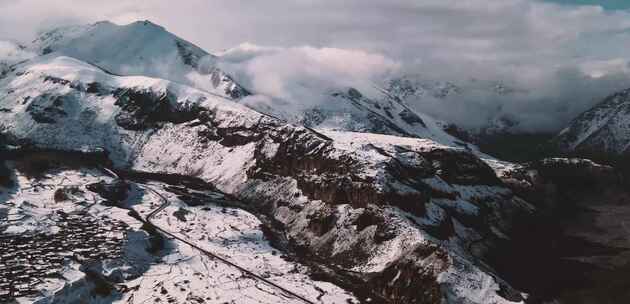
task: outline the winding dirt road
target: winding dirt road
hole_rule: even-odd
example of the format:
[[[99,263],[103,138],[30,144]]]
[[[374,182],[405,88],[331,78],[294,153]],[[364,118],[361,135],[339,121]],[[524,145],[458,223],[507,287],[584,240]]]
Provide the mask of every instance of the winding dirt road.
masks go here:
[[[163,234],[173,239],[175,239],[196,249],[208,257],[212,258],[237,269],[246,275],[280,291],[286,296],[308,304],[314,304],[316,303],[273,282],[258,275],[214,253],[202,248],[191,242],[167,231],[161,228],[152,222],[152,219],[171,204],[162,194],[148,185],[135,182],[143,188],[155,194],[163,203],[156,209],[151,212],[146,218],[146,222],[151,225],[157,230]]]

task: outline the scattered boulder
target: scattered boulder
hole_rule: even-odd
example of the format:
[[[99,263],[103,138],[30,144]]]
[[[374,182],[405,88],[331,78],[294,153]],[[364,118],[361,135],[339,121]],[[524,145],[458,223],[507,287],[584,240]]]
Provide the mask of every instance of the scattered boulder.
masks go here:
[[[71,197],[82,192],[78,187],[64,187],[57,189],[54,193],[53,198],[55,202],[60,202],[70,200]]]
[[[130,185],[123,180],[119,179],[115,179],[115,180],[109,183],[105,181],[100,182],[92,184],[86,186],[87,189],[98,194],[103,198],[110,201],[115,202],[122,202],[128,197],[128,193],[130,189]]]
[[[179,220],[180,221],[185,222],[187,221],[186,216],[192,213],[186,209],[182,208],[179,208],[179,209],[174,212],[173,211],[173,216]]]

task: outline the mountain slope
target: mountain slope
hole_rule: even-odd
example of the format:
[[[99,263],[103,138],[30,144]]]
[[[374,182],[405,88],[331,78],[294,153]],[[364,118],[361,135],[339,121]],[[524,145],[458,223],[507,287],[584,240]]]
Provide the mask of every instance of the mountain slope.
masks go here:
[[[484,262],[484,256],[499,241],[510,235],[512,217],[530,214],[533,208],[506,189],[487,165],[465,149],[444,146],[427,139],[400,138],[392,136],[328,131],[322,134],[305,128],[292,126],[212,94],[166,80],[139,76],[118,76],[76,59],[52,53],[17,66],[0,83],[0,123],[0,130],[12,144],[69,151],[105,151],[115,167],[155,173],[194,177],[213,184],[220,190],[241,200],[262,218],[268,218],[279,240],[285,239],[287,247],[303,253],[304,259],[322,267],[326,279],[344,286],[356,295],[386,303],[499,303],[522,302],[522,296],[501,279]]]
[[[449,96],[458,95],[462,93],[462,88],[451,82],[430,81],[424,80],[419,76],[404,75],[390,79],[385,82],[385,89],[391,94],[403,100],[421,99],[430,96],[434,98],[441,99],[445,98]]]
[[[466,98],[483,99],[487,96],[494,98],[509,98],[511,94],[523,93],[498,81],[467,80],[460,83],[432,80],[416,75],[408,75],[386,79],[379,85],[375,85],[365,93],[352,87],[341,87],[319,91],[324,89],[309,88],[314,94],[324,96],[315,102],[309,101],[271,99],[262,103],[255,99],[241,101],[251,108],[283,119],[291,123],[305,125],[312,128],[326,130],[339,130],[431,139],[446,145],[466,147],[474,151],[479,149],[473,145],[488,137],[497,134],[510,134],[520,127],[517,118],[492,108],[487,114],[473,113],[463,113],[459,107]],[[465,129],[435,118],[437,116],[475,122],[476,127]],[[444,114],[449,107],[455,107],[450,111],[457,114]],[[300,83],[295,85],[309,87],[308,83],[304,84]]]
[[[625,90],[616,93],[608,97],[591,109],[583,113],[572,121],[568,127],[561,131],[554,141],[559,148],[565,152],[569,152],[586,153],[590,155],[622,155],[627,153],[630,145],[630,90]]]
[[[165,79],[185,84],[226,97],[237,98],[242,97],[248,93],[237,84],[226,74],[215,66],[216,57],[209,54],[200,48],[170,33],[162,27],[147,21],[140,21],[121,26],[108,22],[100,22],[90,25],[59,28],[43,33],[32,43],[31,48],[40,54],[45,54],[54,52],[78,59],[100,67],[112,73],[122,75],[141,75]]]
[[[484,103],[479,101],[498,99],[506,99],[518,97],[527,91],[512,87],[501,81],[470,79],[462,81],[455,81],[433,80],[422,75],[409,74],[391,78],[385,81],[383,87],[386,92],[417,111],[426,113],[444,120],[453,120],[473,122],[474,127],[468,126],[466,131],[474,137],[482,137],[497,134],[519,133],[520,121],[515,115],[506,112],[500,107],[490,108]],[[486,107],[486,112],[461,113],[457,117],[443,111],[461,112],[461,109],[455,108],[469,102],[481,107]],[[462,117],[462,115],[474,115],[480,117]],[[451,108],[447,107],[450,103]]]
[[[263,113],[267,113],[291,123],[301,125],[320,130],[360,132],[429,139],[450,146],[459,146],[474,150],[474,146],[469,146],[461,140],[447,133],[443,129],[444,124],[426,115],[413,110],[396,97],[383,90],[378,93],[379,97],[373,98],[366,96],[354,88],[347,88],[334,90],[326,94],[326,102],[313,106],[308,104],[300,105],[290,102],[289,106],[281,106],[285,101],[279,101],[270,105],[257,103],[249,103],[245,99],[244,104]]]
[[[96,66],[112,74],[132,76],[139,75],[164,79],[188,85],[208,92],[235,99],[246,96],[251,93],[239,85],[228,75],[216,67],[217,58],[194,45],[170,33],[163,28],[148,21],[142,21],[122,26],[107,22],[101,22],[90,25],[61,28],[42,33],[32,44],[31,48],[41,54],[54,53],[78,59]],[[379,98],[368,98],[354,88],[336,90],[328,94],[330,99],[324,107],[304,108],[297,107],[298,111],[286,112],[286,108],[277,103],[270,107],[247,103],[250,107],[283,119],[291,123],[302,124],[309,127],[333,130],[342,130],[424,138],[430,138],[447,145],[459,145],[466,146],[463,142],[445,133],[440,125],[431,118],[409,108],[387,92],[383,91]]]

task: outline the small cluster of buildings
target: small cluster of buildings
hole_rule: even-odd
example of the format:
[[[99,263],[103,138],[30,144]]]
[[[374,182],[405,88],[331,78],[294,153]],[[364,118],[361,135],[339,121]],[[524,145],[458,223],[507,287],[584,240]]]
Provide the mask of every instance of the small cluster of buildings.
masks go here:
[[[103,260],[120,258],[128,227],[125,223],[113,220],[107,217],[97,218],[85,212],[71,213],[58,212],[55,216],[55,221],[58,228],[56,233],[43,233],[24,235],[18,235],[0,234],[0,303],[6,303],[13,299],[20,297],[37,295],[38,291],[37,285],[47,278],[62,278],[62,272],[65,264],[71,260],[84,264],[98,263]]]

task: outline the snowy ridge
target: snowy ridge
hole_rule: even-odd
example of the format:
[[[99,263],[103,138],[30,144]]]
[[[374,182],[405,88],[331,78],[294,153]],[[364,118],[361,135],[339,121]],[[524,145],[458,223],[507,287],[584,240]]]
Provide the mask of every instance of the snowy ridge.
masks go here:
[[[513,88],[501,81],[496,81],[473,79],[457,82],[453,81],[433,80],[422,75],[418,75],[411,74],[397,77],[391,77],[385,81],[384,87],[389,93],[398,97],[404,101],[409,101],[420,100],[424,98],[429,98],[444,99],[454,96],[462,95],[471,90],[480,90],[490,92],[497,95],[507,95],[519,92],[518,89]]]
[[[431,81],[424,80],[418,75],[404,75],[404,76],[393,78],[386,81],[385,88],[389,93],[403,100],[420,99],[430,97],[441,99],[450,96],[462,94],[462,88],[451,82]]]
[[[117,108],[114,104],[117,100],[111,95],[102,96],[100,90],[149,90],[157,95],[164,94],[168,91],[177,96],[177,100],[171,101],[173,106],[188,108],[202,104],[206,107],[213,108],[218,104],[222,105],[221,110],[228,112],[242,111],[242,106],[224,101],[220,98],[201,91],[165,80],[141,76],[115,77],[93,66],[73,58],[52,54],[37,58],[27,65],[27,69],[18,71],[22,76],[8,81],[8,89],[1,92],[5,108],[12,110],[4,113],[8,119],[4,127],[20,137],[25,136],[20,132],[26,132],[54,148],[75,150],[80,148],[79,144],[103,148],[108,147],[114,148],[111,152],[113,158],[123,163],[129,159],[128,151],[118,151],[119,146],[111,140],[125,141],[132,133],[112,129]],[[49,111],[54,116],[52,108],[59,107],[61,117],[68,117],[63,124],[66,132],[58,132],[50,129],[48,125],[39,123],[29,113],[28,109],[34,110],[37,102],[42,102],[43,112]],[[255,114],[244,118],[248,124],[254,123],[259,116]],[[94,84],[96,92],[87,94],[90,84]],[[55,107],[53,99],[62,104]],[[92,126],[89,130],[85,130],[86,125]],[[134,134],[135,137],[143,134]]]
[[[443,130],[442,123],[425,114],[415,111],[404,104],[395,96],[383,90],[377,93],[378,97],[372,98],[365,96],[355,88],[348,88],[344,90],[334,90],[328,94],[326,102],[320,106],[299,105],[291,104],[288,111],[279,104],[275,106],[270,106],[258,103],[245,103],[250,107],[264,113],[268,113],[294,124],[302,125],[324,131],[343,131],[380,134],[429,139],[446,145],[466,147],[470,149],[476,148],[448,134]]]
[[[41,34],[29,47],[41,54],[46,54],[54,52],[81,60],[100,67],[112,73],[122,75],[140,75],[165,79],[185,84],[213,93],[232,98],[240,98],[248,93],[215,65],[216,57],[209,54],[200,48],[170,33],[160,26],[147,21],[141,21],[121,26],[106,21],[84,26],[73,26],[55,29]]]
[[[64,27],[42,33],[30,46],[33,51],[44,55],[54,52],[54,56],[62,55],[78,59],[100,68],[105,72],[123,76],[144,76],[164,79],[183,84],[217,95],[234,99],[239,99],[250,94],[248,90],[242,87],[217,67],[218,58],[196,46],[168,32],[164,28],[149,21],[140,21],[121,26],[106,21],[89,25]],[[427,138],[452,146],[467,146],[464,142],[444,132],[441,123],[426,115],[418,112],[405,105],[397,95],[384,89],[374,97],[367,97],[354,88],[342,88],[329,92],[321,92],[329,98],[324,107],[313,107],[297,105],[290,101],[294,110],[287,111],[280,101],[269,106],[259,103],[245,103],[249,106],[263,113],[267,113],[292,123],[328,130],[366,132],[410,137]]]
[[[569,126],[560,132],[554,141],[560,149],[566,152],[582,152],[598,154],[607,154],[620,155],[626,153],[630,143],[630,127],[628,126],[630,107],[630,90],[624,90],[608,97],[591,109],[583,113],[571,122]]]

